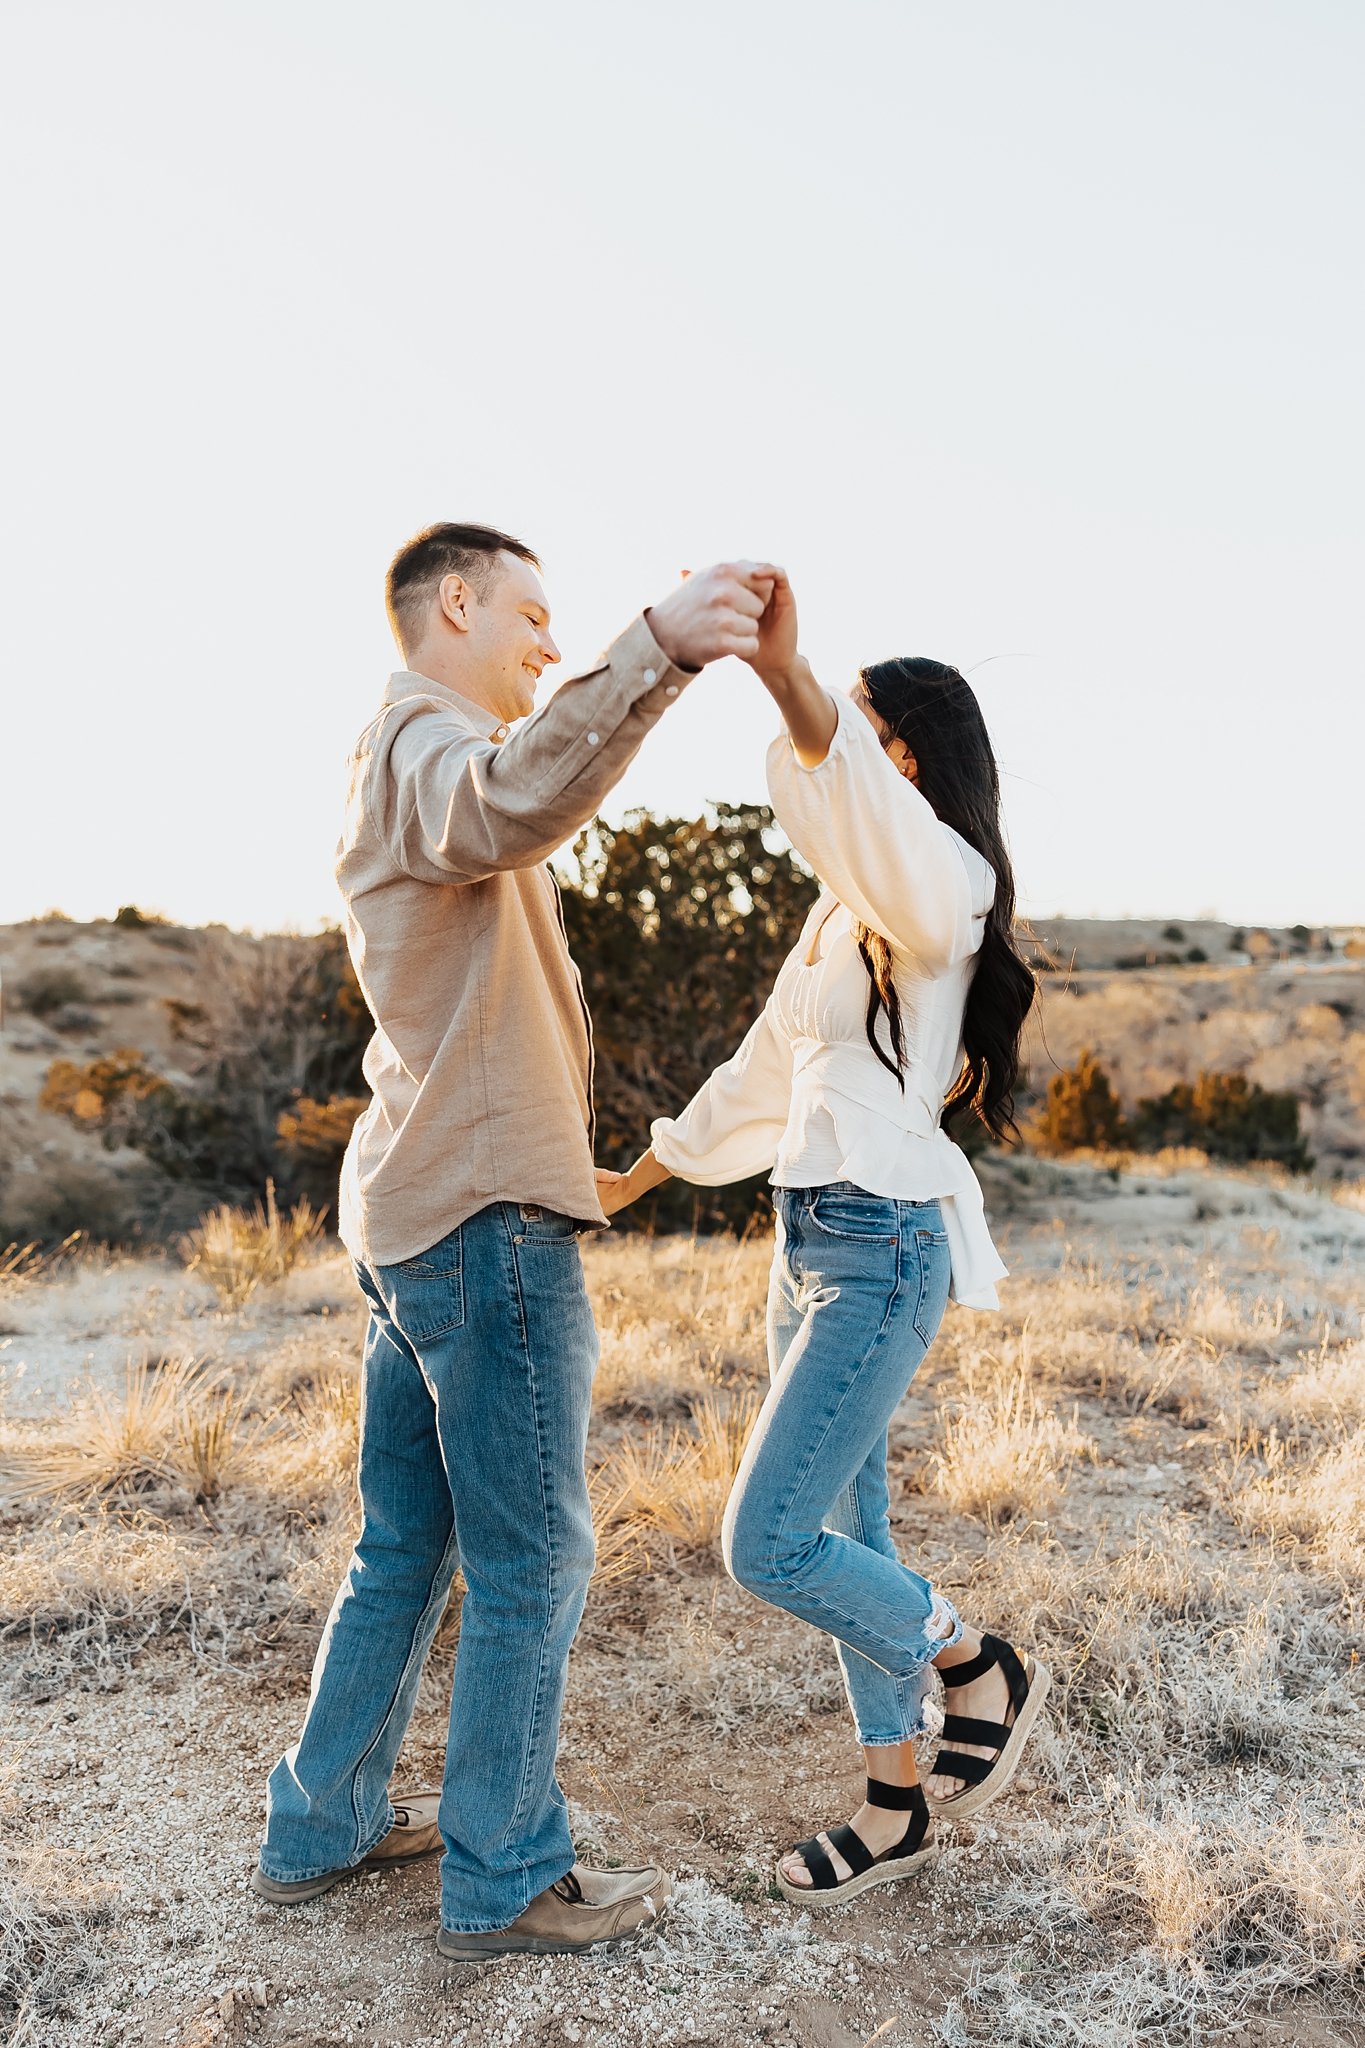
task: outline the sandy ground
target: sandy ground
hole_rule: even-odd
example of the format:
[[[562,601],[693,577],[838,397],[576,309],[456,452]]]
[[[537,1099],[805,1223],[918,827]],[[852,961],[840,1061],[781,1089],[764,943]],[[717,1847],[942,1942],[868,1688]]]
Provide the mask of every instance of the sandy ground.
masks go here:
[[[92,1692],[74,1678],[44,1698],[23,1677],[33,1651],[18,1637],[3,1646],[10,1689],[5,1734],[28,1837],[49,1843],[86,1923],[64,1996],[25,2039],[46,2047],[323,2048],[323,2044],[595,2044],[609,2048],[659,2041],[794,2048],[891,2048],[992,2036],[954,2031],[953,1996],[1006,1960],[1025,1980],[1083,1937],[1035,1921],[1004,1897],[1013,1845],[1087,1794],[1067,1781],[1071,1754],[1052,1731],[1041,1738],[1014,1792],[979,1824],[947,1829],[936,1873],[820,1916],[793,1911],[769,1890],[773,1858],[796,1837],[853,1810],[860,1776],[830,1659],[795,1623],[758,1607],[714,1570],[658,1569],[641,1583],[595,1591],[574,1658],[561,1766],[584,1860],[662,1860],[677,1875],[677,1897],[660,1931],[624,1952],[458,1970],[437,1957],[435,1866],[356,1879],[300,1909],[268,1909],[249,1893],[265,1774],[296,1729],[306,1679],[308,1640],[225,1660],[210,1647],[155,1643]],[[1147,1272],[1261,1259],[1286,1317],[1285,1355],[1305,1345],[1313,1316],[1350,1319],[1365,1258],[1365,1215],[1303,1190],[1230,1176],[1083,1178],[1037,1166],[1001,1233],[1018,1272],[1045,1277],[1079,1261],[1123,1257],[1135,1291]],[[224,1318],[194,1277],[146,1261],[57,1276],[7,1305],[2,1369],[10,1417],[49,1415],[88,1379],[115,1387],[129,1357],[187,1350],[228,1363],[353,1349],[359,1324],[344,1264],[335,1258],[294,1276],[282,1294]],[[1199,1518],[1210,1503],[1207,1439],[1175,1414],[1080,1397],[1078,1419],[1098,1449],[1070,1478],[1059,1537],[1079,1550],[1152,1510]],[[898,1539],[948,1585],[965,1586],[985,1546],[909,1483],[897,1504]],[[1302,1993],[1248,2016],[1236,2038],[1253,2043],[1363,2044],[1362,2024]],[[404,1784],[440,1777],[450,1649],[430,1666],[399,1775]],[[900,1453],[923,1437],[934,1394],[917,1386],[901,1418]],[[1241,1763],[1225,1782],[1274,1807],[1276,1775]],[[1335,1753],[1342,1768],[1365,1769],[1359,1731]]]

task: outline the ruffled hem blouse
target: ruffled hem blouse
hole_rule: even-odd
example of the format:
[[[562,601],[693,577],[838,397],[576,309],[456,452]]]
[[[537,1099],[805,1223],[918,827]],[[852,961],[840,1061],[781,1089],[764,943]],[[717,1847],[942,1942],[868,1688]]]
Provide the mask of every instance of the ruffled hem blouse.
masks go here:
[[[673,1174],[701,1185],[720,1185],[768,1170],[774,1186],[800,1188],[846,1179],[869,1192],[897,1199],[940,1202],[952,1257],[952,1297],[965,1306],[997,1309],[996,1282],[1008,1272],[989,1235],[980,1185],[968,1159],[939,1124],[943,1104],[963,1064],[962,1017],[996,883],[990,863],[941,820],[918,790],[893,767],[867,718],[846,698],[837,698],[837,728],[824,762],[803,768],[785,731],[767,753],[768,791],[777,820],[823,886],[763,1010],[732,1058],[716,1069],[680,1115],[652,1123],[653,1152]],[[860,921],[889,942],[905,1040],[904,1092],[865,1036],[869,981],[853,934]],[[874,1027],[888,1057],[894,1058],[884,1009]]]

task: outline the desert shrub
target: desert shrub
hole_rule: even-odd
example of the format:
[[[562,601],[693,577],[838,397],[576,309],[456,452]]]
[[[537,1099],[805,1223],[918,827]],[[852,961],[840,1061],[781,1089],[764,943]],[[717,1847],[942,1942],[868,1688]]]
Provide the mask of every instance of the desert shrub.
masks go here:
[[[1106,1148],[1121,1143],[1124,1127],[1122,1110],[1105,1070],[1087,1049],[1082,1049],[1076,1067],[1051,1076],[1044,1102],[1026,1122],[1025,1131],[1032,1145],[1040,1151],[1060,1153],[1083,1147]]]
[[[650,1119],[679,1112],[716,1065],[731,1055],[756,1016],[817,892],[817,884],[775,840],[772,815],[766,807],[717,807],[711,820],[658,819],[636,810],[617,828],[597,820],[574,844],[575,880],[562,891],[566,932],[594,1019],[597,1056],[597,1157],[604,1166],[625,1167],[647,1143]],[[711,1228],[771,1213],[762,1180],[712,1190],[671,1181],[622,1218],[628,1226]]]
[[[47,1021],[53,1030],[70,1037],[89,1037],[100,1029],[100,1019],[97,1012],[85,1006],[73,1003],[63,1006],[51,1014]]]
[[[1184,942],[1186,935],[1184,929],[1177,924],[1170,924],[1164,928],[1161,935],[1163,939],[1172,944],[1179,944]]]
[[[289,1109],[282,1112],[276,1124],[282,1153],[289,1165],[291,1181],[322,1207],[334,1201],[341,1163],[355,1122],[367,1107],[368,1097],[341,1094],[323,1103],[301,1095]]]
[[[71,1005],[86,1004],[90,999],[90,991],[81,976],[69,967],[55,967],[38,970],[20,982],[14,992],[16,1003],[37,1018],[47,1018]]]
[[[1114,963],[1116,970],[1131,971],[1148,968],[1181,965],[1181,955],[1175,951],[1150,949],[1143,952],[1128,953],[1117,956]]]
[[[248,1214],[227,1204],[216,1209],[180,1241],[188,1269],[197,1271],[211,1284],[223,1308],[240,1307],[259,1287],[272,1285],[283,1279],[320,1240],[324,1219],[305,1198],[296,1203],[286,1217],[279,1213],[273,1183],[268,1183],[265,1204],[258,1203]]]
[[[169,921],[160,914],[143,912],[138,906],[129,904],[119,907],[112,922],[116,926],[126,929],[142,929],[152,926],[164,926]]]
[[[140,1180],[73,1160],[54,1159],[43,1163],[41,1171],[18,1174],[6,1184],[0,1203],[0,1243],[32,1240],[49,1249],[76,1235],[95,1243],[126,1244],[142,1236],[145,1190]]]
[[[1298,1102],[1291,1092],[1268,1090],[1241,1074],[1201,1072],[1194,1084],[1179,1083],[1161,1096],[1141,1099],[1130,1125],[1131,1141],[1141,1150],[1157,1150],[1166,1146],[1194,1145],[1215,1157],[1243,1163],[1253,1160],[1274,1160],[1294,1171],[1307,1171],[1312,1162],[1300,1133]]]
[[[1205,964],[1208,960],[1208,954],[1200,945],[1193,945],[1187,949],[1185,957],[1187,962],[1194,964]]]
[[[53,1063],[41,1098],[43,1106],[100,1132],[107,1147],[132,1146],[170,1181],[190,1184],[206,1200],[248,1201],[271,1179],[288,1198],[320,1193],[318,1156],[285,1143],[279,1121],[303,1100],[325,1104],[338,1095],[356,1096],[363,1082],[360,1063],[370,1026],[339,932],[332,931],[316,939],[272,937],[245,946],[217,936],[203,947],[194,1000],[175,1002],[171,1025],[194,1070],[189,1084],[177,1087],[149,1068],[142,1053],[126,1047],[81,1067],[65,1060]]]
[[[148,1068],[144,1056],[137,1048],[124,1047],[80,1066],[68,1060],[57,1060],[49,1067],[38,1106],[78,1123],[113,1134],[115,1144],[122,1142],[129,1116],[146,1098],[169,1086]]]

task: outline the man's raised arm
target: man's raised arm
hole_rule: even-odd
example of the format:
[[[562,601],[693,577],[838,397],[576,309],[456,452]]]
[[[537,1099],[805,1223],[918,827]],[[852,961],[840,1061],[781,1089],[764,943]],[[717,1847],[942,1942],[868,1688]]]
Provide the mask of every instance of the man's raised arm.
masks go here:
[[[446,883],[471,882],[498,871],[536,866],[591,819],[634,757],[647,731],[702,666],[727,655],[750,656],[758,650],[758,626],[775,574],[767,564],[725,563],[693,575],[621,633],[591,670],[571,679],[502,744],[471,733],[420,698],[390,739],[387,763],[372,763],[384,786],[374,788],[375,812],[397,864],[417,879]]]

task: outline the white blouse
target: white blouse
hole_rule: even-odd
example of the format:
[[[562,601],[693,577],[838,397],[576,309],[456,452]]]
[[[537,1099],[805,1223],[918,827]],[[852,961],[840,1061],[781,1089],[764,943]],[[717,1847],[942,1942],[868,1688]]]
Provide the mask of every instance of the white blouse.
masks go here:
[[[836,730],[826,759],[812,770],[801,766],[785,732],[767,755],[768,788],[777,819],[824,886],[762,1012],[732,1058],[716,1069],[679,1117],[652,1123],[653,1151],[670,1172],[698,1184],[719,1185],[771,1169],[772,1185],[804,1188],[844,1179],[879,1196],[940,1202],[951,1253],[954,1299],[969,1307],[998,1308],[995,1282],[1007,1272],[987,1230],[981,1188],[966,1156],[939,1126],[939,1114],[963,1062],[962,1015],[996,882],[990,864],[937,816],[923,796],[890,762],[869,721],[847,698],[839,698]],[[870,983],[852,933],[859,920],[889,941],[906,1042],[905,1093],[867,1043],[866,1016]],[[879,1010],[875,1029],[894,1060],[885,1011]]]

